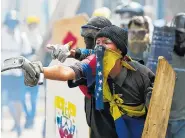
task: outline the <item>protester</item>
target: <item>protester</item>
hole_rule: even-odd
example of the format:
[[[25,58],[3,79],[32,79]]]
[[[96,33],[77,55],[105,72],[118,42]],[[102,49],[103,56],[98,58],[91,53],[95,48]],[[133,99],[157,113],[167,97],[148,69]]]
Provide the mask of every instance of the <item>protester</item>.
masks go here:
[[[28,41],[31,48],[30,54],[29,55],[25,55],[28,59],[32,59],[32,58],[37,50],[39,49],[42,43],[42,37],[38,28],[39,22],[40,24],[40,19],[36,16],[29,16],[26,18],[27,28],[28,26],[28,30],[27,32],[23,32],[25,33],[25,37],[24,38]],[[39,87],[38,86],[33,88],[27,87],[25,87],[25,95],[23,97],[23,102],[22,100],[24,110],[25,112],[26,117],[26,121],[24,127],[24,128],[28,129],[33,127],[35,117],[36,113],[36,109],[38,94]],[[30,96],[30,103],[31,107],[29,111],[28,105],[28,101],[26,101],[26,94],[29,94]]]
[[[96,36],[96,44],[95,55],[92,55],[83,60],[78,62],[71,66],[59,65],[48,67],[42,67],[42,64],[39,62],[32,62],[33,69],[37,72],[37,74],[43,73],[45,78],[47,79],[64,81],[71,80],[78,80],[83,78],[87,80],[88,94],[91,95],[96,110],[91,112],[99,112],[95,116],[91,116],[91,121],[95,122],[90,124],[95,130],[92,130],[93,132],[100,131],[106,127],[110,126],[107,124],[115,123],[116,130],[119,137],[131,137],[136,138],[141,136],[144,125],[145,118],[146,114],[146,109],[149,104],[149,97],[151,96],[151,92],[152,84],[154,80],[154,75],[149,69],[142,65],[137,62],[134,62],[128,59],[125,62],[125,56],[127,52],[127,41],[128,37],[126,31],[116,26],[111,25],[100,30]],[[36,80],[29,76],[29,74],[25,69],[24,73],[25,77],[25,85],[30,86],[36,86],[38,82],[39,78]],[[109,136],[108,132],[104,131],[104,134],[95,136],[96,138]],[[102,116],[102,112],[106,117]],[[105,124],[105,118],[107,123]],[[101,123],[102,120],[104,123]]]
[[[81,35],[84,39],[85,44],[87,49],[82,48],[78,48],[69,50],[69,47],[66,47],[58,44],[56,49],[52,51],[52,56],[54,59],[58,59],[60,62],[64,62],[68,57],[74,58],[81,61],[82,60],[89,56],[89,55],[94,54],[95,38],[96,34],[100,31],[99,30],[107,26],[111,26],[112,25],[110,21],[107,18],[101,16],[95,17],[90,18],[86,25],[83,25],[81,28]],[[115,137],[116,138],[117,136],[114,123],[110,123],[108,128],[106,125],[102,131],[95,131],[95,132],[92,130],[96,130],[96,126],[92,126],[93,120],[90,120],[91,116],[99,116],[99,113],[97,112],[91,112],[96,110],[94,105],[94,101],[90,98],[87,92],[87,89],[88,88],[84,87],[85,83],[83,80],[83,82],[79,81],[80,82],[74,82],[73,80],[69,80],[68,83],[69,87],[74,87],[79,86],[82,92],[86,95],[85,98],[85,108],[87,124],[90,126],[91,126],[91,138],[93,138],[99,135],[104,135],[102,134],[106,131],[109,132],[106,136],[107,138],[111,137]],[[101,113],[104,117],[108,117],[103,113]],[[70,56],[67,54],[70,53]],[[111,117],[109,116],[108,116],[109,119]],[[103,124],[107,124],[106,122]]]
[[[168,127],[167,132],[167,138],[184,138],[185,136],[185,104],[183,96],[184,98],[185,96],[185,84],[184,86],[185,78],[185,13],[178,13],[174,18],[173,24],[175,25],[175,41],[174,50],[172,54],[172,65],[176,73],[176,78],[177,76],[174,92],[171,109]]]
[[[145,64],[146,64],[148,57],[148,55],[150,47],[150,35],[149,24],[146,17],[142,16],[135,16],[129,21],[128,28],[128,55],[135,59],[142,60],[143,60]]]

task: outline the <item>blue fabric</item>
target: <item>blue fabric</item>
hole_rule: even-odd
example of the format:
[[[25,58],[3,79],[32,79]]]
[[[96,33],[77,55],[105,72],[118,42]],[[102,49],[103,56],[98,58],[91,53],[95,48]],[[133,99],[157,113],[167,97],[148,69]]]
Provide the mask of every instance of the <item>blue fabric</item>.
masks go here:
[[[94,50],[91,49],[79,48],[81,52],[81,54],[86,55],[90,55],[95,53]]]
[[[83,65],[82,63],[82,70],[84,74],[87,79],[87,86],[91,86],[93,84],[94,80],[94,78],[92,74],[92,69],[89,64],[84,63]]]
[[[119,138],[141,138],[144,126],[145,118],[133,118],[125,115],[121,117],[116,120],[115,121],[116,130]]]
[[[123,118],[121,117],[119,118],[115,121],[116,131],[119,138],[130,138],[130,133],[128,127],[125,122]]]
[[[169,121],[167,131],[166,138],[185,138],[185,120],[179,120],[175,121]]]
[[[96,68],[96,82],[95,93],[96,105],[96,109],[99,110],[104,109],[103,98],[103,60],[105,48],[104,48],[101,46],[97,46],[96,51],[96,63],[97,61]]]

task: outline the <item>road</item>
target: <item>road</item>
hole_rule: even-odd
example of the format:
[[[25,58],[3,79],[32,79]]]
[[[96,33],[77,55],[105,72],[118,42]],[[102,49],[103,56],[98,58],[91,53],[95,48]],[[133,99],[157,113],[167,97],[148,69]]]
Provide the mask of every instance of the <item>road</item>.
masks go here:
[[[37,113],[35,119],[35,123],[32,129],[24,129],[25,117],[24,112],[22,112],[21,123],[22,131],[22,135],[18,138],[43,138],[42,135],[44,119],[45,119],[45,111],[44,107],[45,107],[44,93],[43,89],[40,89],[39,91],[37,107]],[[3,122],[3,126],[0,126],[4,129],[3,130],[1,134],[1,138],[17,138],[16,132],[10,132],[11,128],[13,127],[14,123],[11,116],[10,116],[8,108],[6,107],[7,106],[3,107],[3,117],[4,115]],[[28,99],[27,101],[29,101]]]

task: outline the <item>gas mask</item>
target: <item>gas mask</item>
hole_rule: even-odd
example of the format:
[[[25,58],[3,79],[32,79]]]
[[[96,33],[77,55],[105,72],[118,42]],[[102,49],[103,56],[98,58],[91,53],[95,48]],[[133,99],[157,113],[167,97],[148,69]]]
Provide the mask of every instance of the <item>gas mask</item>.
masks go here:
[[[84,37],[84,41],[86,45],[86,48],[89,49],[93,49],[94,47],[94,38],[99,30],[100,30],[100,28],[93,26],[90,25],[86,26],[82,26],[81,29],[81,36]]]
[[[91,37],[84,37],[84,41],[86,45],[86,49],[93,49],[94,47],[94,39]]]

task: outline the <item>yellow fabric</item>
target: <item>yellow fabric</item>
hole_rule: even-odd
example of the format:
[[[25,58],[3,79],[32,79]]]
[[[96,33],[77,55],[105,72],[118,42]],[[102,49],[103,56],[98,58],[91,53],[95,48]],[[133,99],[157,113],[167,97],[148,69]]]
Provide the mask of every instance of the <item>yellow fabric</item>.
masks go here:
[[[103,88],[104,102],[109,102],[110,104],[110,111],[114,119],[115,120],[124,115],[124,112],[121,111],[125,111],[126,112],[128,116],[132,117],[133,116],[143,116],[146,112],[145,106],[144,105],[134,106],[129,106],[123,105],[124,101],[119,96],[119,94],[114,94],[112,95],[107,82],[108,76],[111,70],[114,66],[117,60],[123,57],[122,56],[122,55],[116,52],[109,49],[108,48],[105,52],[103,60],[103,68],[104,66],[103,73],[103,78],[104,76],[103,84]],[[125,61],[122,61],[122,65],[126,68],[130,70],[135,71],[135,69]]]
[[[29,18],[28,16],[26,20],[28,24],[35,23],[39,23],[40,21],[40,19],[36,16],[29,16]]]
[[[125,61],[122,61],[122,65],[126,68],[133,71],[136,71],[134,68]]]
[[[103,89],[104,99],[107,99],[109,102],[112,98],[112,96],[108,85],[107,78],[108,80],[108,76],[110,72],[114,66],[117,60],[123,57],[121,56],[123,55],[116,53],[118,52],[113,51],[109,49],[106,49],[105,54],[104,52],[103,65]]]
[[[128,116],[133,117],[133,116],[137,117],[145,115],[146,111],[146,109],[144,105],[145,104],[142,104],[138,106],[131,106],[123,105],[124,102],[123,99],[120,98],[118,94],[114,94],[116,95],[113,95],[112,100],[110,102],[110,111],[114,119],[115,120],[119,118],[126,113]]]

